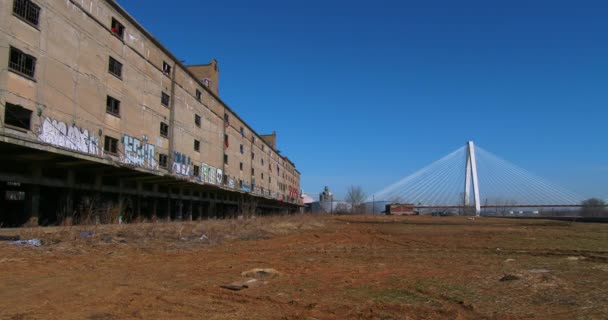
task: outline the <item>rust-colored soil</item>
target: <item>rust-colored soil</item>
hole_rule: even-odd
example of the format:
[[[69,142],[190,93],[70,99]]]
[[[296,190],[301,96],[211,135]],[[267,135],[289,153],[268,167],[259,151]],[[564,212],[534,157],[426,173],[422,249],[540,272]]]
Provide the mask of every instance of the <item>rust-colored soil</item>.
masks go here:
[[[355,216],[325,217],[295,216],[243,220],[166,223],[94,227],[0,230],[0,235],[19,234],[22,239],[35,237],[45,240],[42,247],[14,247],[0,241],[0,319],[466,319],[608,319],[608,224],[582,224],[548,221],[510,220],[484,218],[472,220],[462,217],[377,217]],[[280,274],[251,272],[246,275],[258,278],[249,288],[234,292],[219,286],[246,282],[242,273],[255,268],[272,268]],[[94,232],[92,237],[79,237],[85,231]]]

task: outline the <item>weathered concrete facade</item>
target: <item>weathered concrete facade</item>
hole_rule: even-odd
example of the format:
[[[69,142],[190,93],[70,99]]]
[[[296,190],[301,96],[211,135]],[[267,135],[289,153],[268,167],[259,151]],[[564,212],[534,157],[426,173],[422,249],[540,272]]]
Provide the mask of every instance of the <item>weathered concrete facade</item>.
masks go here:
[[[113,0],[0,0],[0,182],[2,221],[6,225],[17,225],[25,220],[47,224],[83,217],[86,209],[105,210],[105,216],[94,214],[96,220],[113,215],[128,220],[159,217],[176,218],[232,215],[247,212],[280,210],[293,212],[301,203],[299,192],[299,174],[293,163],[276,151],[276,146],[257,133],[219,98],[219,69],[215,59],[209,65],[184,66]]]

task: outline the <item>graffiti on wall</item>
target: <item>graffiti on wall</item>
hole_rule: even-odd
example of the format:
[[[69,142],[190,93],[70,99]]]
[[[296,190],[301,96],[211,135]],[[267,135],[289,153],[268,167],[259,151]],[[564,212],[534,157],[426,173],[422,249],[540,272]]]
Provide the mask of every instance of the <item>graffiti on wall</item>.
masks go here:
[[[217,169],[217,173],[216,178],[217,184],[222,184],[223,175],[223,171],[221,169]]]
[[[230,177],[228,180],[228,186],[229,188],[233,188],[235,187],[235,183],[234,178]]]
[[[180,175],[189,176],[190,174],[190,170],[191,158],[188,156],[179,152],[174,152],[174,158],[172,166],[172,172]]]
[[[158,166],[155,157],[155,145],[147,143],[147,139],[144,135],[143,142],[137,138],[125,135],[123,138],[123,140],[125,151],[123,162],[129,164],[150,169],[157,169]]]
[[[215,184],[217,183],[217,168],[209,166],[209,170],[207,180],[208,183]]]
[[[63,122],[51,119],[47,117],[43,122],[38,137],[40,141],[56,146],[88,154],[100,156],[102,155],[102,150],[99,143],[99,138],[93,135],[90,135],[87,129],[81,129],[75,126],[68,126]]]

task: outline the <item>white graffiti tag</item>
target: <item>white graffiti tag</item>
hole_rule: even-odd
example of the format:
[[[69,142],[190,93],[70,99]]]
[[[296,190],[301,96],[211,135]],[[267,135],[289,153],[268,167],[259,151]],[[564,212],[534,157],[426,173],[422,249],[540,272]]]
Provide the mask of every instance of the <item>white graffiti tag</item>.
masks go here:
[[[99,156],[102,155],[102,151],[99,145],[99,138],[89,134],[88,129],[81,129],[75,126],[68,127],[65,123],[50,119],[46,117],[40,129],[40,134],[38,135],[38,139],[43,142],[56,146],[61,147],[80,152]]]

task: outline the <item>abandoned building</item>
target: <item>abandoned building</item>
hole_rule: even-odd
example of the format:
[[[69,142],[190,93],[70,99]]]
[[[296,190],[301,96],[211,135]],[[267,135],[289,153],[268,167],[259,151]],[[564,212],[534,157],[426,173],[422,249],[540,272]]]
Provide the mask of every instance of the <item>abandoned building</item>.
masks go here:
[[[113,0],[1,0],[0,8],[0,227],[31,225],[53,225],[65,223],[110,223],[121,220],[126,222],[159,219],[198,219],[208,217],[229,217],[249,213],[294,212],[302,206],[300,194],[300,175],[293,162],[277,151],[276,134],[260,135],[219,98],[219,68],[216,59],[205,65],[185,66]]]

